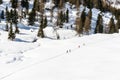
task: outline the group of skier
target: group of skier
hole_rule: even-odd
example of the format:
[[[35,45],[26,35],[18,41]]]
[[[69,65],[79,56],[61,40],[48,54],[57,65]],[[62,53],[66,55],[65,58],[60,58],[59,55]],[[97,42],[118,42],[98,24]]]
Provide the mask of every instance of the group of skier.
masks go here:
[[[67,53],[71,53],[71,49],[69,49],[65,52]],[[83,46],[85,46],[85,43],[83,43]],[[80,48],[80,45],[78,45],[78,48]]]

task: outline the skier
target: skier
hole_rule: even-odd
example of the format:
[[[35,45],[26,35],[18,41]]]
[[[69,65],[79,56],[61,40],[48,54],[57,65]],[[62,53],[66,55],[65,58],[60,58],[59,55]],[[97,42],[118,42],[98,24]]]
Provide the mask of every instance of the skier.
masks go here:
[[[14,56],[13,61],[16,61],[16,57],[15,58]]]
[[[70,52],[68,51],[67,49],[66,53]]]
[[[71,49],[69,49],[69,52],[71,52]]]
[[[85,46],[85,43],[83,43],[83,46]]]

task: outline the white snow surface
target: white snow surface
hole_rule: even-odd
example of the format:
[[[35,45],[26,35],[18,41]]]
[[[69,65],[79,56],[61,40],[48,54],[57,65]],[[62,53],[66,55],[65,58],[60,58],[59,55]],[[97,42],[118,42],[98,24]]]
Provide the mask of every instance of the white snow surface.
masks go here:
[[[59,40],[41,39],[37,41],[41,43],[40,46],[34,49],[23,53],[24,57],[22,60],[23,61],[17,61],[13,63],[5,64],[0,64],[0,80],[118,80],[120,79],[119,74],[120,76],[120,57],[120,50],[119,52],[120,46],[120,34],[115,34],[111,35],[107,34],[95,34],[97,35],[86,36],[79,38],[75,38],[64,40]],[[67,50],[71,50],[70,52],[66,53]]]

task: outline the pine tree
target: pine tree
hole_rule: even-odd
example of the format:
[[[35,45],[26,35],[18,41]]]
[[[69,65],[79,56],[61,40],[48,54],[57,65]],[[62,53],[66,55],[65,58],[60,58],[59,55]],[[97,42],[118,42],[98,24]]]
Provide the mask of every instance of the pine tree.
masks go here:
[[[83,4],[85,7],[87,2],[86,1],[88,0],[83,0]]]
[[[4,10],[2,10],[1,15],[1,19],[4,19]]]
[[[41,20],[40,28],[39,28],[37,36],[43,38],[44,38],[44,34],[43,27],[43,20]]]
[[[120,29],[120,15],[117,22],[118,29]]]
[[[38,3],[41,5],[38,5],[38,9],[40,10],[38,10],[41,14],[41,18],[44,13],[44,6],[45,6],[43,2],[44,1],[42,1]]]
[[[15,24],[15,33],[19,34],[20,32],[17,26],[17,24]]]
[[[83,28],[84,26],[84,25],[86,17],[85,9],[84,9],[81,14],[82,24]]]
[[[120,16],[120,9],[116,9],[115,14],[116,19],[118,20]]]
[[[29,25],[34,25],[35,19],[36,14],[34,8],[33,8],[31,12],[30,11],[28,21]]]
[[[102,0],[98,0],[98,6],[101,12],[102,11],[103,12],[104,11],[103,8]]]
[[[110,19],[109,26],[109,34],[115,33],[116,32],[115,27],[115,25],[113,17]]]
[[[103,20],[102,16],[100,16],[99,25],[99,33],[103,33]]]
[[[8,23],[6,23],[6,26],[5,31],[9,31]]]
[[[21,4],[22,8],[23,8],[27,9],[25,10],[26,14],[28,14],[29,8],[29,1],[27,0],[21,0]]]
[[[72,4],[76,4],[78,0],[70,0],[68,1]]]
[[[62,9],[64,7],[64,3],[63,0],[60,0],[59,4],[59,8]]]
[[[69,10],[67,8],[66,15],[66,21],[68,24],[69,20]]]
[[[56,34],[57,38],[58,41],[60,38],[59,34]]]
[[[38,7],[39,5],[38,2],[39,4],[38,0],[34,0],[33,8],[37,11],[38,11]]]
[[[9,16],[11,21],[13,22],[14,12],[11,8]]]
[[[92,18],[92,10],[90,9],[88,13],[88,16],[91,20]]]
[[[86,18],[84,28],[84,32],[88,35],[89,35],[89,31],[91,28],[91,20],[87,15]]]
[[[99,8],[98,4],[98,0],[93,0],[93,4],[95,4],[93,6],[98,9]]]
[[[51,18],[50,22],[54,21],[53,20],[53,16],[54,18],[53,14],[53,10],[54,9],[50,10],[51,16],[50,14]]]
[[[101,23],[99,26],[99,33],[103,33],[103,25]]]
[[[28,15],[29,7],[29,2],[30,1],[26,0],[25,5],[26,3],[25,8],[26,8],[26,12]]]
[[[18,22],[18,14],[16,10],[17,9],[14,9],[13,14],[15,16],[12,16],[12,22],[15,24],[19,23]]]
[[[44,26],[43,28],[46,28],[47,26],[48,21],[47,23],[47,17],[45,16],[43,27]]]
[[[120,25],[120,15],[119,17],[116,24],[116,33],[119,33]]]
[[[25,5],[25,0],[21,0],[21,5],[24,9]]]
[[[65,20],[62,10],[59,14],[58,12],[58,16],[59,22],[58,20],[60,28],[62,28],[63,24]]]
[[[82,21],[81,17],[79,18],[78,16],[76,19],[76,29],[75,29],[77,33],[79,36],[83,34],[83,30]]]
[[[102,14],[99,14],[97,19],[96,26],[94,33],[103,33],[103,19],[101,15]]]
[[[90,9],[94,8],[93,7],[93,0],[86,0],[86,6]]]
[[[12,8],[17,8],[18,6],[18,0],[12,0]]]
[[[77,10],[79,10],[80,4],[80,0],[76,0],[76,6]]]
[[[66,15],[67,14],[63,13],[63,24],[66,20]]]
[[[0,0],[0,4],[4,3],[3,2],[3,0]]]
[[[53,0],[53,4],[54,3],[56,7],[58,7],[60,0]]]
[[[8,35],[8,39],[12,40],[15,39],[15,33],[13,33],[12,22],[10,25],[10,30]]]
[[[6,7],[6,21],[9,22],[10,22],[10,12],[8,11],[8,7]]]

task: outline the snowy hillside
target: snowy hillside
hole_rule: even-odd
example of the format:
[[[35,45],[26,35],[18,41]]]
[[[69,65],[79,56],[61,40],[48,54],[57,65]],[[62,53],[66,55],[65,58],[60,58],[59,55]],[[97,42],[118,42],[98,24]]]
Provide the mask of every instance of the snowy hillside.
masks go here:
[[[0,80],[46,80],[92,80],[116,80],[120,79],[119,77],[120,73],[120,57],[119,51],[120,47],[120,34],[106,35],[101,34],[97,34],[97,35],[86,36],[81,38],[72,38],[74,39],[55,41],[57,40],[51,41],[48,39],[44,40],[40,40],[41,44],[38,48],[31,50],[28,51],[24,53],[24,58],[22,62],[17,62],[10,64],[0,64],[1,68],[0,69]],[[71,50],[70,52],[66,53],[67,50]]]
[[[119,29],[120,27],[116,27],[118,21],[116,17],[110,11],[102,12],[101,13],[100,9],[95,8],[89,9],[91,8],[86,7],[82,4],[77,7],[75,4],[71,4],[70,2],[66,2],[63,9],[57,8],[57,5],[50,0],[46,0],[45,4],[41,3],[40,6],[37,4],[39,0],[29,0],[18,0],[17,8],[11,8],[14,6],[11,2],[16,0],[4,0],[0,5],[0,80],[119,80],[120,70],[120,50],[119,52],[120,46],[120,36]],[[77,25],[77,17],[80,21],[82,16],[81,16],[83,11],[86,19],[84,23],[88,24],[87,23],[89,20],[90,24],[83,26],[80,34],[76,31],[78,25],[81,30],[80,24],[79,20]],[[112,19],[113,23],[111,31],[118,30],[118,32],[108,33],[111,27],[109,24]],[[96,33],[95,35],[95,30],[99,31],[99,27],[99,23],[103,30],[102,33]],[[18,15],[17,18],[13,11],[17,10]],[[28,1],[28,7],[25,9],[27,2],[24,3],[24,1]],[[44,36],[38,36],[38,32],[41,35],[43,31]],[[115,4],[118,9],[120,6],[119,4]],[[91,10],[91,19],[88,19],[90,16],[89,15]],[[19,29],[18,33],[15,33],[16,29]],[[69,15],[66,15],[68,9]],[[47,23],[45,26],[45,18]],[[35,7],[36,11],[35,12],[33,7]],[[67,22],[67,16],[69,20]],[[98,18],[101,18],[99,22]],[[42,8],[37,11],[37,9]],[[23,6],[22,3],[21,1],[23,1]],[[85,34],[85,30],[87,31]],[[12,36],[12,38],[8,38]],[[7,17],[12,16],[9,18]],[[32,16],[29,15],[32,14]],[[28,8],[28,13],[27,11]],[[17,19],[15,20],[12,19]]]

